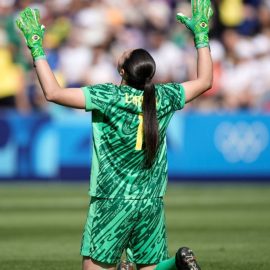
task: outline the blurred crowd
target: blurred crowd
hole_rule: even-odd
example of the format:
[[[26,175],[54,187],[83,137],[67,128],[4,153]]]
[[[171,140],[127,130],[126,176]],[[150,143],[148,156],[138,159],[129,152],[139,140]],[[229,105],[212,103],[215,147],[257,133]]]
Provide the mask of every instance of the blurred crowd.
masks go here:
[[[55,113],[55,106],[47,103],[43,96],[33,69],[33,63],[29,52],[21,35],[14,24],[20,10],[28,6],[39,9],[41,14],[41,22],[47,27],[44,42],[47,58],[61,86],[68,87],[78,87],[91,84],[110,82],[120,84],[120,78],[116,68],[118,58],[125,49],[144,47],[152,54],[157,64],[156,83],[181,82],[194,79],[196,75],[196,51],[194,47],[193,38],[189,31],[175,20],[175,14],[180,11],[191,17],[190,1],[162,0],[64,0],[32,1],[0,0],[0,113],[3,108],[15,108],[23,114],[34,110],[45,111]],[[270,112],[270,0],[212,0],[215,13],[211,23],[211,49],[214,65],[214,81],[213,88],[198,99],[187,106],[185,110],[198,110],[208,112],[246,110]]]

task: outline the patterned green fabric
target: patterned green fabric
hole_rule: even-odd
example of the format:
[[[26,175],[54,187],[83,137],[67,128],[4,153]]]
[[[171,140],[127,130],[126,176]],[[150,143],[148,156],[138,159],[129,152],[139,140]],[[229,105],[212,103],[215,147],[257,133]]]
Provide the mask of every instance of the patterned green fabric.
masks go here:
[[[138,264],[155,264],[168,259],[168,253],[167,240],[165,228],[164,203],[162,198],[157,198],[137,200],[115,199],[102,199],[92,198],[89,209],[83,235],[81,249],[81,255],[89,257],[101,262],[110,264],[114,264],[119,262],[124,249],[129,249],[133,256],[129,260]]]
[[[192,12],[192,18],[189,18],[182,14],[183,13],[178,13],[176,17],[177,17],[178,22],[179,21],[187,27],[194,35],[194,40],[196,48],[208,47],[209,45],[209,39],[208,35],[209,31],[209,21],[212,15],[213,15],[213,11],[211,7],[211,1],[209,0],[191,0]]]
[[[32,56],[35,61],[39,59],[43,59],[46,58],[42,45],[43,38],[44,36],[45,28],[44,26],[40,24],[39,19],[40,21],[40,15],[39,10],[35,9],[27,8],[25,10],[20,13],[20,17],[16,20],[16,23],[18,27],[22,32],[25,38],[27,46],[28,46],[31,51]]]
[[[143,147],[143,132],[142,128],[143,124],[142,109],[143,91],[138,90],[124,85],[118,86],[111,84],[104,84],[92,86],[88,86],[83,88],[86,100],[86,110],[93,112],[92,116],[93,128],[93,151],[90,190],[90,195],[103,198],[122,198],[135,199],[160,197],[164,195],[167,181],[166,132],[169,122],[175,111],[183,108],[185,103],[185,97],[182,85],[171,83],[156,85],[157,111],[159,126],[159,134],[160,142],[156,157],[153,166],[149,169],[145,169],[144,165],[145,157]]]

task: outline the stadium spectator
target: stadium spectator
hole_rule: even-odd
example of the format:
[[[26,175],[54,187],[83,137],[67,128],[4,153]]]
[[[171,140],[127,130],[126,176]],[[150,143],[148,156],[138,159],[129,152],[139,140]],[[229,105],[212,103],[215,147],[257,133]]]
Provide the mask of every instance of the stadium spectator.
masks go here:
[[[27,112],[31,109],[29,107],[28,100],[25,94],[24,72],[20,66],[12,62],[12,55],[9,49],[0,45],[0,82],[1,80],[0,87],[0,106],[7,108],[17,108],[21,112]]]

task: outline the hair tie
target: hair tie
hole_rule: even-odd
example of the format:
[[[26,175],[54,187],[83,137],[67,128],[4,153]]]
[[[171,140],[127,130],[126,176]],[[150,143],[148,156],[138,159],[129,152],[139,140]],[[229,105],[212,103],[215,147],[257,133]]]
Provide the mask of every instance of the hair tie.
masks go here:
[[[151,77],[148,77],[147,79],[146,77],[145,84],[148,84],[152,82],[152,78]]]

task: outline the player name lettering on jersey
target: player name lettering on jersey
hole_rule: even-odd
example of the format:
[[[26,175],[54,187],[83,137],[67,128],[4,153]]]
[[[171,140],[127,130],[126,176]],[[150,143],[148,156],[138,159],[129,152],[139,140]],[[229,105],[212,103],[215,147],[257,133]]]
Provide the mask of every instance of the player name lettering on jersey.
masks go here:
[[[125,96],[125,103],[128,104],[132,103],[137,106],[142,106],[143,100],[143,96],[137,96],[131,95],[126,93]],[[158,105],[158,99],[156,99],[156,105]]]
[[[143,96],[137,96],[131,95],[127,93],[125,95],[125,103],[128,104],[132,103],[137,106],[142,106],[143,98]]]

